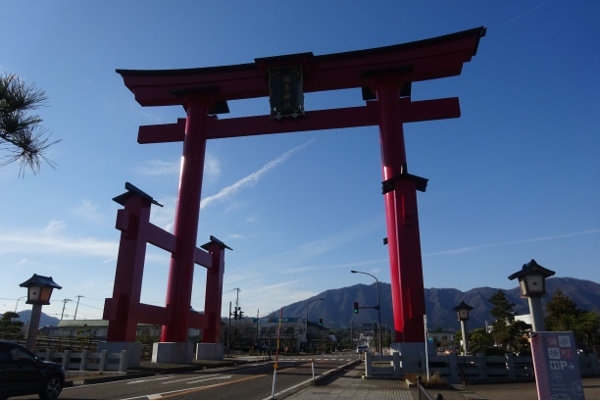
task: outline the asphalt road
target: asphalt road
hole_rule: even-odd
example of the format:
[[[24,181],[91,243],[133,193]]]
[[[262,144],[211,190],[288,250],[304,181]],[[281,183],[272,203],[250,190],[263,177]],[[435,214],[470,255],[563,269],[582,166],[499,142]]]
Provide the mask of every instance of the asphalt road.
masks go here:
[[[147,377],[126,379],[104,383],[81,385],[65,388],[59,399],[213,399],[263,399],[270,398],[273,392],[274,365],[272,361],[255,363],[232,368],[209,369],[178,373],[162,374]],[[274,394],[278,394],[312,380],[313,364],[314,359],[314,371],[316,376],[349,363],[357,358],[355,354],[333,354],[313,357],[280,357],[276,377]],[[36,395],[20,398],[23,399],[37,399]]]

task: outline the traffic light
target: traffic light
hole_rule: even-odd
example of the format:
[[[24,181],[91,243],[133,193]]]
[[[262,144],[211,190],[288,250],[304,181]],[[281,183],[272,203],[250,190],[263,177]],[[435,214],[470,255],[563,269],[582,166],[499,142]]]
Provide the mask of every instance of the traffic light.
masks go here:
[[[243,317],[243,312],[241,309],[239,312],[239,319],[242,319]]]
[[[323,320],[321,317],[319,320],[319,325],[322,326],[323,326]]]
[[[358,302],[354,302],[354,310],[353,308],[354,313],[358,313],[359,311],[359,306]]]

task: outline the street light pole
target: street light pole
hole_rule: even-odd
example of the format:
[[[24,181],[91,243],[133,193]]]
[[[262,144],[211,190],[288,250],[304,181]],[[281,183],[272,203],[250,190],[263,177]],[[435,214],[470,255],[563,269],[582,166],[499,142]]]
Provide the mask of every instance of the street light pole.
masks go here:
[[[356,274],[362,274],[367,275],[371,277],[376,281],[377,299],[377,304],[374,308],[378,310],[378,330],[379,350],[379,354],[382,355],[382,347],[381,324],[381,306],[380,301],[379,280],[374,275],[369,273],[355,270],[351,270],[351,273]]]
[[[15,314],[17,312],[19,301],[22,299],[27,298],[27,296],[21,296],[23,297],[19,297],[16,302],[15,310]]]
[[[308,303],[306,307],[306,332],[305,332],[307,344],[307,352],[309,349],[309,345],[308,326],[309,310],[309,306],[313,303],[318,301],[322,301],[325,299],[323,298],[319,298],[308,302]]]

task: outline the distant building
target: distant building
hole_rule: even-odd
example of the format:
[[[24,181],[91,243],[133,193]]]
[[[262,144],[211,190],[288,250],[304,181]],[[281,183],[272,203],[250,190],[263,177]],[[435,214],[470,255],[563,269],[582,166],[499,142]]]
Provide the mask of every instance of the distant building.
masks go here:
[[[531,314],[526,314],[522,315],[514,315],[515,321],[522,321],[529,325],[533,325],[532,324]]]
[[[41,333],[49,337],[73,338],[79,336],[88,335],[94,340],[102,341],[106,339],[108,328],[108,320],[94,319],[83,319],[79,320],[61,320],[57,326],[47,326],[40,329]],[[152,337],[154,336],[159,337],[161,333],[161,326],[149,324],[139,323],[137,327],[136,335],[144,335]],[[190,329],[189,332],[190,337],[200,337],[201,329]]]

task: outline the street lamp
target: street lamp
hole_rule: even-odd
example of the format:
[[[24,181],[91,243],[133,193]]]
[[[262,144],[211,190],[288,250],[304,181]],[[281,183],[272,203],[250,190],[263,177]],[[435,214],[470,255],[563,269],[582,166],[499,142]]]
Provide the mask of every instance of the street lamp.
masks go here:
[[[545,279],[555,274],[555,272],[540,266],[533,258],[531,261],[523,265],[520,271],[514,273],[508,277],[511,280],[518,278],[522,296],[527,297],[532,321],[532,331],[545,331],[541,298],[545,293]]]
[[[379,350],[379,354],[382,355],[382,347],[381,324],[381,314],[380,299],[379,284],[379,280],[373,275],[369,273],[355,270],[351,270],[351,273],[356,274],[362,274],[367,275],[371,277],[376,281],[377,299],[377,305],[371,308],[377,309],[378,313],[378,334]]]
[[[465,327],[465,323],[469,318],[469,311],[473,309],[470,305],[466,304],[463,299],[460,304],[453,308],[457,313],[457,317],[460,322],[463,341],[463,355],[467,355],[467,340]]]
[[[34,348],[40,321],[42,305],[49,305],[52,292],[54,288],[61,289],[62,287],[53,281],[52,277],[41,276],[34,273],[31,278],[19,285],[22,287],[26,287],[28,290],[26,303],[33,305],[29,324],[27,342],[27,348],[33,350]]]
[[[312,303],[325,300],[323,299],[325,298],[320,298],[316,299],[309,301],[306,307],[306,334],[307,350],[308,352],[309,346],[309,338],[308,331],[309,307]]]
[[[27,296],[21,296],[23,297],[19,297],[16,302],[15,310],[15,314],[17,312],[18,308],[19,301],[22,299],[27,298]]]

